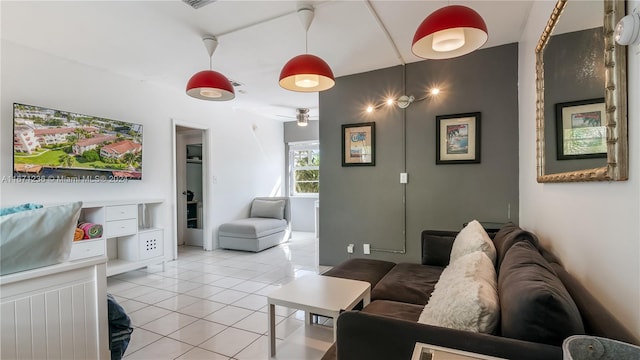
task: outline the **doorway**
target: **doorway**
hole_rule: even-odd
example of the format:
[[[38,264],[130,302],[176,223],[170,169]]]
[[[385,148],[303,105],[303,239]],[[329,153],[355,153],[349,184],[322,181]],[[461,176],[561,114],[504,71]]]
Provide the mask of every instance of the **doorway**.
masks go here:
[[[182,135],[186,154],[186,167],[185,176],[182,189],[186,189],[181,192],[183,201],[186,197],[186,213],[179,215],[183,221],[181,225],[182,235],[182,244],[192,246],[203,246],[203,233],[202,202],[203,188],[202,165],[203,161],[202,156],[202,134]]]
[[[173,216],[175,241],[174,258],[177,258],[177,245],[199,246],[206,250],[212,250],[212,241],[210,227],[210,222],[206,220],[210,203],[210,189],[206,180],[209,178],[209,166],[211,162],[210,151],[210,130],[197,125],[174,121],[173,126],[174,145],[173,149],[174,177],[174,195],[175,203]]]

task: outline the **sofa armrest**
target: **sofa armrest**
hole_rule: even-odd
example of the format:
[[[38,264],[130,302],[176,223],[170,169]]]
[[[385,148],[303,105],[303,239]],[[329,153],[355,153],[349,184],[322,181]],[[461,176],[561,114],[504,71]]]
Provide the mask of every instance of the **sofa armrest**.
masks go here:
[[[434,326],[367,313],[355,311],[341,313],[337,321],[337,359],[365,359],[369,360],[410,359],[416,342],[420,342],[470,352],[508,359],[531,360],[545,359],[550,360],[556,359],[561,360],[563,356],[561,347],[554,346],[489,335]]]
[[[448,266],[451,251],[457,232],[453,231],[424,230],[421,237],[422,241],[422,259],[421,263],[424,265],[428,265],[444,267]]]

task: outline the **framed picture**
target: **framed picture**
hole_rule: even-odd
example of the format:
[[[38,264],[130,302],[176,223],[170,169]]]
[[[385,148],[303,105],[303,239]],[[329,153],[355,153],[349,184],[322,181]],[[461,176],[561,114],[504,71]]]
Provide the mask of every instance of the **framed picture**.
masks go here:
[[[556,122],[557,160],[564,160],[590,158],[603,158],[607,156],[605,109],[605,105],[604,98],[561,103],[556,104]]]
[[[342,166],[375,166],[375,122],[369,123],[348,124],[342,125]]]
[[[470,113],[436,116],[436,164],[457,164],[480,163],[480,128],[481,112]]]

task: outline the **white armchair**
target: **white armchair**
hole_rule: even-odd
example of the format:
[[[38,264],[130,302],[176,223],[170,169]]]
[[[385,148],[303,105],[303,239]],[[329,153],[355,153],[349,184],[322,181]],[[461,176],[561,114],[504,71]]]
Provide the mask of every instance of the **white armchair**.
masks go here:
[[[250,213],[248,218],[236,220],[220,225],[218,232],[219,245],[221,248],[248,251],[258,252],[270,247],[272,247],[289,240],[291,233],[290,219],[291,220],[290,202],[288,197],[256,197],[252,203]]]

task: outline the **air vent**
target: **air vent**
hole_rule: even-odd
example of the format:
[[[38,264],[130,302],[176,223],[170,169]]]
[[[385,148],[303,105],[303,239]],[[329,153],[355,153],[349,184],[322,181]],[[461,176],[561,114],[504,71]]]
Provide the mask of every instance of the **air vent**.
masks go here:
[[[195,9],[198,9],[202,7],[211,3],[215,2],[217,0],[182,0],[183,2],[192,7]]]
[[[232,79],[228,79],[233,87],[239,87],[245,85]]]

